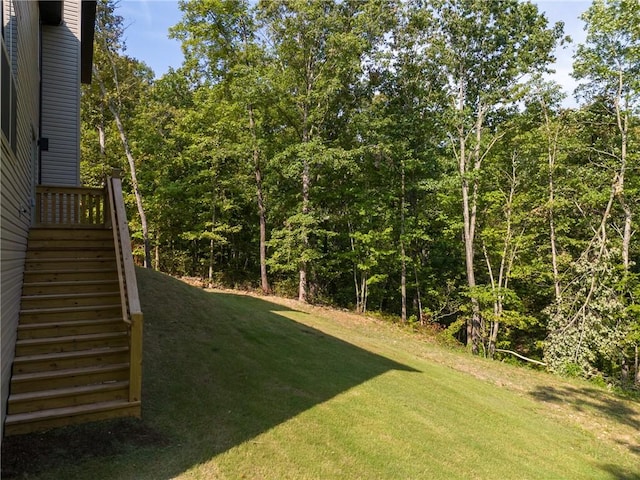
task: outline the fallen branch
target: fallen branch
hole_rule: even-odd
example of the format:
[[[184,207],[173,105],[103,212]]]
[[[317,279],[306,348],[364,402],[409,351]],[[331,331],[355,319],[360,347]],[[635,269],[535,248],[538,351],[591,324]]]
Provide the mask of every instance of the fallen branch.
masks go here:
[[[499,349],[495,349],[495,351],[499,352],[508,353],[513,355],[519,358],[529,362],[543,366],[547,366],[547,364],[543,362],[541,362],[537,360],[531,359],[515,352],[510,350]]]

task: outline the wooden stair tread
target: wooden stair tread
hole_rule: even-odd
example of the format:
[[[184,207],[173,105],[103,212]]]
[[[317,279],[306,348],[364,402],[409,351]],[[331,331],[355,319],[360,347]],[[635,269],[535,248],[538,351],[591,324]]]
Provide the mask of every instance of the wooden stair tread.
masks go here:
[[[115,354],[128,352],[129,348],[128,346],[124,346],[120,347],[105,347],[75,351],[59,352],[39,354],[23,355],[15,357],[14,361],[14,365],[19,365],[23,363],[34,362],[45,360],[59,360],[103,355],[108,354]]]
[[[103,257],[77,257],[79,256],[71,257],[55,257],[33,258],[27,258],[26,261],[28,263],[45,263],[68,262],[84,262],[88,261],[93,262],[98,262],[115,261],[116,257],[115,255],[110,255]]]
[[[75,229],[84,230],[112,231],[110,227],[106,227],[102,225],[86,224],[56,224],[52,223],[45,225],[40,225],[31,227],[30,231],[37,231],[60,230],[77,230]]]
[[[18,325],[18,331],[23,330],[36,330],[45,328],[48,329],[52,328],[77,327],[96,325],[106,325],[108,324],[122,322],[122,317],[111,317],[113,318],[79,320],[61,321],[41,323],[24,323]]]
[[[120,306],[120,302],[116,304],[106,305],[85,305],[69,307],[46,308],[38,309],[40,308],[20,310],[21,315],[35,314],[50,313],[66,313],[86,311],[97,310],[106,310],[115,308]]]
[[[71,417],[84,414],[131,407],[140,405],[140,401],[134,402],[123,400],[112,401],[58,408],[25,413],[7,415],[5,425],[9,426],[21,423],[25,423],[34,422],[46,419],[55,418]]]
[[[37,225],[30,228],[30,238],[40,238],[49,239],[47,238],[63,239],[68,236],[68,238],[77,238],[78,234],[81,238],[88,237],[99,236],[106,237],[112,235],[112,231],[110,228],[85,226],[81,228],[72,228],[68,225],[55,228],[51,227],[45,227],[41,225]]]
[[[119,296],[121,292],[117,291],[109,291],[105,292],[100,292],[78,293],[56,294],[45,294],[25,295],[21,296],[22,300],[34,300],[41,299],[45,300],[60,299],[64,299],[85,298],[110,296]]]
[[[115,272],[117,268],[92,268],[86,269],[71,268],[67,269],[41,270],[31,270],[25,271],[25,274],[50,274],[73,273],[94,273]]]
[[[60,286],[94,285],[118,284],[118,280],[67,280],[63,281],[52,281],[30,282],[24,282],[24,287],[34,287],[49,286],[53,284]]]
[[[118,364],[111,364],[87,367],[83,367],[68,369],[55,370],[40,372],[20,373],[12,375],[12,383],[25,382],[34,380],[56,378],[70,377],[95,373],[100,373],[124,370],[129,368],[129,363],[120,363]]]
[[[98,384],[86,385],[46,390],[12,394],[9,398],[9,403],[14,404],[22,402],[47,399],[59,397],[115,390],[129,387],[129,381],[115,381]]]
[[[113,251],[115,247],[111,246],[92,246],[84,245],[80,247],[72,245],[66,246],[32,246],[28,247],[28,251],[39,251],[37,252],[46,251]]]
[[[99,333],[93,334],[77,335],[57,337],[51,337],[31,339],[21,339],[16,341],[16,346],[26,346],[68,342],[78,341],[79,342],[93,340],[103,340],[115,338],[125,337],[129,334],[125,331],[121,331],[117,332]]]

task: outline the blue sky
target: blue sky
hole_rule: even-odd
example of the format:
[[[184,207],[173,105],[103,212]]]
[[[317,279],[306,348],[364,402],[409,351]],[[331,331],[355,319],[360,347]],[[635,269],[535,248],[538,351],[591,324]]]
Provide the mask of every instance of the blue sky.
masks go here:
[[[182,62],[182,53],[179,41],[168,39],[168,29],[179,21],[181,16],[177,0],[122,0],[119,5],[118,13],[124,17],[127,28],[126,32],[127,54],[142,61],[151,67],[157,77],[167,72],[170,67],[178,68]],[[571,36],[575,43],[557,50],[556,55],[558,60],[555,66],[556,74],[552,77],[562,85],[569,96],[565,104],[570,107],[575,105],[572,96],[576,83],[570,76],[573,54],[578,43],[584,41],[583,23],[578,18],[592,3],[588,0],[534,0],[541,10],[545,12],[550,22],[563,21],[565,25],[565,33]]]

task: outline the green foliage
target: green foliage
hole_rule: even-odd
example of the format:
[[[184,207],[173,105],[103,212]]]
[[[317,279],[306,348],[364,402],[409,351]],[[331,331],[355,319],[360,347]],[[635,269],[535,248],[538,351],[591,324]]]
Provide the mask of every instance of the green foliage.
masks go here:
[[[550,25],[533,3],[510,0],[396,0],[295,1],[197,0],[180,2],[183,15],[170,34],[182,42],[186,62],[155,81],[147,67],[124,54],[121,19],[111,10],[98,37],[110,41],[117,78],[103,77],[110,93],[102,96],[96,84],[82,89],[82,179],[96,186],[111,167],[123,167],[125,156],[108,102],[118,102],[130,140],[159,269],[172,274],[206,277],[226,285],[260,286],[261,262],[267,264],[273,292],[299,296],[300,272],[305,272],[309,300],[398,317],[404,313],[409,323],[435,324],[447,343],[458,345],[466,340],[468,322],[478,313],[480,349],[490,357],[495,346],[539,358],[543,353],[553,372],[633,383],[635,350],[640,344],[639,242],[630,242],[630,264],[625,272],[621,260],[623,230],[631,210],[631,232],[637,230],[638,184],[638,2],[619,0],[596,0],[583,17],[588,23],[587,42],[577,48],[574,76],[583,83],[580,92],[589,104],[564,110],[559,86],[540,80],[552,60],[554,46],[562,42],[562,24]],[[626,139],[626,181],[618,194],[612,184],[621,175],[622,139]],[[142,222],[130,214],[134,246],[141,251]],[[127,206],[133,212],[136,205],[132,182],[125,179]],[[623,90],[616,92],[616,71],[622,65]],[[473,234],[467,250],[462,232],[473,224]],[[615,115],[617,107],[627,123],[623,132]],[[475,275],[475,286],[469,288],[468,261]],[[466,188],[468,221],[464,217],[463,184]],[[108,61],[99,45],[96,62]],[[604,215],[612,191],[615,197],[608,214]],[[597,254],[603,234],[605,255]]]
[[[574,264],[576,280],[568,285],[560,300],[549,308],[549,329],[550,333],[545,345],[545,358],[551,370],[563,374],[590,377],[605,369],[607,373],[614,373],[619,369],[609,364],[618,363],[619,349],[623,338],[628,335],[628,331],[632,326],[618,294],[611,286],[617,282],[620,274],[613,263],[613,255],[608,254],[597,260],[582,257]]]

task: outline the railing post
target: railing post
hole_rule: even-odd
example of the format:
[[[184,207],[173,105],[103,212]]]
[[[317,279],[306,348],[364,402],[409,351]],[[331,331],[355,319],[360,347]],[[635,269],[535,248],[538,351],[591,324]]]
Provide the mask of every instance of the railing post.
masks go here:
[[[142,350],[143,324],[143,313],[135,313],[131,315],[130,336],[130,363],[129,396],[129,401],[134,402],[141,401],[142,389],[142,364],[143,354]]]

